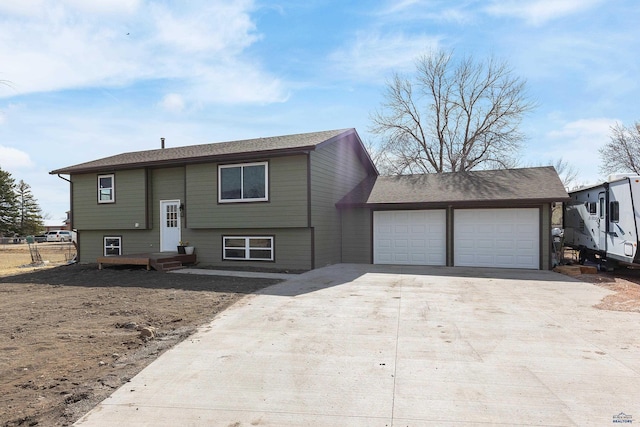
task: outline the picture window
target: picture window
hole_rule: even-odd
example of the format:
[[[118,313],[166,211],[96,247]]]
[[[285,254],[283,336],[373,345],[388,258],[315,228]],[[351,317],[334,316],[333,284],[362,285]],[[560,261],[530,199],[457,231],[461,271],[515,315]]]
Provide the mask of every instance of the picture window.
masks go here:
[[[258,163],[251,163],[231,165],[220,165],[218,171],[218,199],[219,203],[238,202],[268,201],[268,162],[260,162]]]

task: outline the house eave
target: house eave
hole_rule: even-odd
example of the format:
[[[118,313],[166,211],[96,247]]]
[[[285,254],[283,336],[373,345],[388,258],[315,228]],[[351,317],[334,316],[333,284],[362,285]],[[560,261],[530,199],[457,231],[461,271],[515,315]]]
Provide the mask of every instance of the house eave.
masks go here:
[[[145,168],[154,168],[180,166],[191,164],[212,163],[244,161],[249,160],[307,154],[311,151],[315,150],[315,145],[284,149],[259,151],[240,153],[234,153],[210,156],[202,156],[151,161],[124,163],[126,164],[96,166],[90,167],[66,168],[54,170],[48,173],[53,175],[58,174],[71,175],[76,174],[93,173],[122,170]]]

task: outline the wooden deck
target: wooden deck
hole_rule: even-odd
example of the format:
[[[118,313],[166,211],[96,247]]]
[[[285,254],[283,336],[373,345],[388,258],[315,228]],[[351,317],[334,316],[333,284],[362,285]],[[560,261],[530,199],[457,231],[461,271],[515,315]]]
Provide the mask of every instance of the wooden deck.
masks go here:
[[[116,265],[144,265],[148,271],[152,268],[159,271],[168,271],[174,269],[180,268],[185,264],[195,264],[197,259],[195,254],[188,255],[175,252],[163,252],[159,253],[147,253],[107,256],[97,257],[98,268],[101,270],[105,264]]]

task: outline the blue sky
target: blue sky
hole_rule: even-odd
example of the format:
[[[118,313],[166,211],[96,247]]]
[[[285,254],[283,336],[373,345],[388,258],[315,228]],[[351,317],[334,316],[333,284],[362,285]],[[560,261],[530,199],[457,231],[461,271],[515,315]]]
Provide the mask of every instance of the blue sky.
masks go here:
[[[124,152],[159,148],[159,139],[164,136],[168,147],[302,132],[355,127],[366,143],[376,142],[369,130],[371,112],[381,104],[384,85],[394,72],[411,73],[415,58],[431,50],[454,50],[456,56],[472,55],[478,59],[493,55],[510,63],[516,75],[527,80],[528,93],[539,106],[523,120],[522,129],[528,138],[521,160],[521,166],[547,164],[561,157],[578,169],[580,184],[599,180],[599,148],[609,140],[609,127],[618,121],[628,126],[640,119],[640,55],[640,9],[636,0],[467,0],[295,1],[225,0],[155,1],[139,0],[0,0],[0,79],[11,83],[0,87],[0,167],[30,184],[43,210],[59,222],[68,208],[68,183],[48,174],[50,170]]]

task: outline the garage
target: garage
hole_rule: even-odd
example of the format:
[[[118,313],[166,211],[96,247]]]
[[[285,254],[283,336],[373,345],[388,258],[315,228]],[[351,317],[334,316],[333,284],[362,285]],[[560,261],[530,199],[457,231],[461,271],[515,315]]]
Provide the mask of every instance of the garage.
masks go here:
[[[356,263],[434,265],[551,270],[553,263],[550,240],[552,225],[552,211],[554,203],[570,200],[561,180],[552,166],[531,168],[491,170],[392,176],[380,176],[364,181],[335,205],[342,210],[341,223],[343,232],[342,261]]]
[[[436,210],[411,210],[373,211],[373,252],[374,264],[434,265],[446,265],[446,212],[443,208]]]
[[[504,209],[455,209],[454,214],[454,266],[540,269],[540,210],[536,208],[506,208]]]

